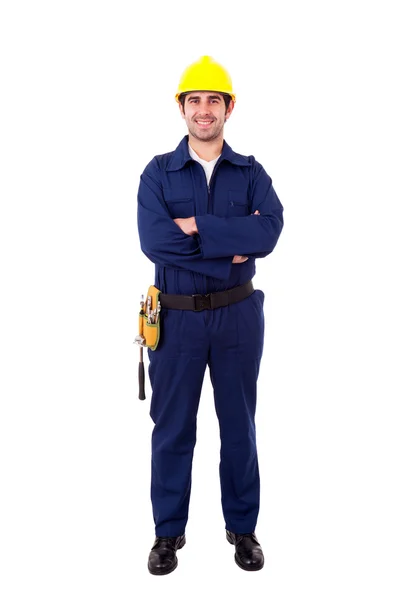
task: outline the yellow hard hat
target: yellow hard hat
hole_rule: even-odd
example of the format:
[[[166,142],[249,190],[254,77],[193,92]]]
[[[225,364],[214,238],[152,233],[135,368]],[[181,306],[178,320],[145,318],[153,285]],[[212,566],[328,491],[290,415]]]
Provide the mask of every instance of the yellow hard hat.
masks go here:
[[[221,93],[229,94],[234,102],[237,100],[232,90],[232,81],[230,76],[226,69],[220,64],[215,61],[211,56],[202,56],[199,60],[193,63],[186,68],[182,75],[178,86],[178,90],[175,96],[176,101],[179,102],[179,95],[186,92],[195,91],[213,91]]]

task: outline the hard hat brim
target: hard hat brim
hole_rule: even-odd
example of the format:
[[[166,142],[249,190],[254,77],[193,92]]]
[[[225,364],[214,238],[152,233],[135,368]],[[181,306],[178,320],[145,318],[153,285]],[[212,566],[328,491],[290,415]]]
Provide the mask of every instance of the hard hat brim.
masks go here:
[[[186,94],[194,92],[212,92],[222,94],[229,95],[234,103],[236,102],[236,95],[231,92],[218,90],[204,90],[192,89],[190,90],[182,90],[176,93],[175,95],[175,99],[179,104],[179,96],[182,94]]]

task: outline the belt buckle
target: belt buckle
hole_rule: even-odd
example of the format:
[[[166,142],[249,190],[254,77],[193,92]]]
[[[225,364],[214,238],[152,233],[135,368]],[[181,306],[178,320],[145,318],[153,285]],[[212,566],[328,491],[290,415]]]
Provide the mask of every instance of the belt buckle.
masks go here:
[[[211,309],[211,303],[210,294],[203,295],[199,294],[195,294],[191,296],[194,298],[194,303],[195,307],[194,310],[195,312],[199,312],[205,309]]]

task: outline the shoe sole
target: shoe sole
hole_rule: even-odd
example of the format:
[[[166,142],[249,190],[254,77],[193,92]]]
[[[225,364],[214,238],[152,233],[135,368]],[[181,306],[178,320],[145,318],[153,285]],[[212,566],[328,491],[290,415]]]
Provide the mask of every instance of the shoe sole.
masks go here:
[[[171,568],[167,570],[157,571],[153,571],[148,567],[150,574],[158,576],[166,575],[171,573],[177,568],[178,564],[178,560],[176,559],[175,563],[173,564]],[[185,539],[178,545],[177,550],[181,549],[185,544],[186,543],[186,539]]]
[[[256,571],[261,570],[264,566],[264,562],[260,565],[249,566],[245,566],[241,563],[239,561],[236,553],[235,553],[234,557],[236,565],[239,567],[243,570],[248,571]],[[228,541],[231,545],[235,545],[234,542],[231,538],[228,533],[226,533],[226,537]]]

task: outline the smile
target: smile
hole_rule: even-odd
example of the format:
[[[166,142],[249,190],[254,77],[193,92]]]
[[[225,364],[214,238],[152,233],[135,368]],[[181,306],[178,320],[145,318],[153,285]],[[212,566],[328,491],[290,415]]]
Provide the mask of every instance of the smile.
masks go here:
[[[210,126],[213,122],[212,120],[196,120],[196,123],[201,127],[206,127]]]

